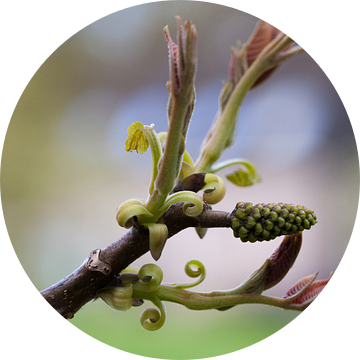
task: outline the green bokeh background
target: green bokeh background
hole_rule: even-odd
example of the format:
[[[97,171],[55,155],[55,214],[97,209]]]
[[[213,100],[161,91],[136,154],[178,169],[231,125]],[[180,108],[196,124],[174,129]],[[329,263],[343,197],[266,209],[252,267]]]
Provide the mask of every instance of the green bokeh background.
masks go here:
[[[257,21],[254,17],[233,9],[202,2],[160,2],[133,7],[105,17],[83,29],[58,48],[37,71],[22,95],[11,119],[3,150],[1,176],[2,201],[7,228],[17,256],[35,287],[40,290],[56,282],[77,268],[93,249],[105,247],[125,233],[115,222],[115,207],[130,197],[146,197],[151,170],[151,156],[124,152],[126,129],[133,122],[154,123],[157,132],[166,131],[166,115],[168,68],[167,50],[162,29],[167,23],[174,38],[176,33],[175,14],[190,20],[197,26],[199,59],[197,75],[197,102],[187,141],[188,149],[195,159],[202,141],[216,113],[222,80],[226,79],[231,47],[239,40],[246,41]],[[326,278],[339,264],[352,232],[358,204],[358,157],[354,137],[348,117],[340,99],[327,77],[309,55],[303,54],[283,65],[265,84],[250,93],[242,107],[236,143],[221,158],[242,157],[252,159],[264,180],[259,184],[243,189],[227,183],[227,196],[216,208],[230,211],[237,201],[264,202],[291,202],[304,205],[316,211],[319,222],[311,231],[304,233],[304,243],[296,264],[283,281],[267,293],[280,297],[300,278],[319,271],[319,278]],[[100,341],[125,351],[155,358],[184,359],[209,357],[236,351],[266,338],[293,320],[299,313],[261,306],[246,305],[223,312],[214,311],[194,312],[173,304],[167,304],[167,319],[163,328],[156,332],[146,332],[139,324],[139,314],[147,304],[124,313],[117,313],[98,300],[85,306],[69,322]],[[201,291],[234,288],[264,262],[279,245],[281,239],[261,244],[243,244],[226,229],[211,229],[203,240],[198,239],[193,229],[188,229],[169,241],[158,264],[163,268],[166,283],[188,281],[182,269],[189,259],[199,259],[207,268],[207,278],[197,289]],[[133,264],[139,266],[153,259],[147,254]]]
[[[142,308],[135,309],[115,316],[106,305],[100,302],[95,302],[87,305],[71,322],[90,335],[108,345],[133,353],[155,358],[172,359],[189,359],[206,358],[230,353],[251,345],[273,334],[295,318],[299,314],[295,312],[286,312],[279,309],[269,309],[264,307],[251,305],[237,308],[233,311],[221,312],[215,310],[193,313],[186,309],[172,304],[166,304],[167,312],[167,317],[164,327],[158,331],[151,332],[143,330],[140,325],[139,318]]]

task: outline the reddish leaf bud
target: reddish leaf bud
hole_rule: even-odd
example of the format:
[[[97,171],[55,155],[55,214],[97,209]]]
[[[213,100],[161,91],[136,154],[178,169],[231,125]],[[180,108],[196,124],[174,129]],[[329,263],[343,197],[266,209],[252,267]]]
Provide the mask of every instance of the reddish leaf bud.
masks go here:
[[[299,296],[294,299],[291,303],[292,304],[304,305],[308,305],[314,300],[327,284],[330,280],[331,276],[325,280],[320,280],[314,281],[303,291],[298,291],[300,292]],[[295,295],[297,291],[296,290],[302,288],[306,282],[310,277],[302,279],[290,289],[289,289],[284,298],[288,298]]]
[[[282,33],[281,31],[264,21],[260,20],[250,37],[244,46],[240,48],[240,43],[233,49],[229,67],[229,80],[235,84],[239,81],[241,77],[246,70],[246,68],[251,66],[265,47],[280,34]],[[275,66],[261,74],[251,88],[253,88],[262,82],[275,70],[277,66]]]
[[[170,87],[169,87],[172,97],[178,95],[181,91],[183,86],[189,88],[189,100],[190,102],[193,90],[193,83],[196,67],[197,56],[196,51],[196,43],[197,35],[195,26],[186,21],[183,26],[180,17],[177,17],[178,23],[178,44],[177,46],[171,37],[167,25],[164,29],[165,35],[165,39],[167,43],[169,52],[170,74]]]
[[[293,265],[299,253],[301,247],[302,241],[302,232],[297,234],[289,235],[286,236],[280,245],[273,254],[270,259],[269,272],[265,284],[265,290],[270,288],[274,286],[280,282],[285,276]]]

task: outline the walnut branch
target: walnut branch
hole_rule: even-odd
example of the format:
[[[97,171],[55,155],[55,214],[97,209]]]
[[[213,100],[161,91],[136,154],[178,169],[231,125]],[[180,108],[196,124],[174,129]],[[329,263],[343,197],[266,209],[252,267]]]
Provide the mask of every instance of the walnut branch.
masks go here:
[[[51,306],[67,319],[72,318],[77,311],[84,305],[97,297],[97,292],[101,289],[110,286],[112,282],[116,281],[117,274],[142,255],[149,251],[149,236],[148,231],[140,227],[133,226],[127,233],[114,243],[105,248],[94,250],[76,270],[66,277],[55,284],[41,291],[41,293]],[[172,205],[162,219],[167,226],[169,231],[169,238],[188,227],[202,227],[206,228],[217,227],[231,227],[231,218],[230,213],[221,211],[213,211],[210,206],[205,205],[202,213],[196,217],[189,217],[184,214],[182,208],[183,203]]]

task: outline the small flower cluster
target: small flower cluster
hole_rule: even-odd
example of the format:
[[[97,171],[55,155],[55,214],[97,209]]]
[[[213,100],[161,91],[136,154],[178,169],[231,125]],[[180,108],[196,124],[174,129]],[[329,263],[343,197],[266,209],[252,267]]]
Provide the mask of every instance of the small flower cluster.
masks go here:
[[[244,242],[253,242],[267,240],[271,240],[279,236],[299,233],[305,229],[310,229],[317,221],[316,216],[313,211],[299,205],[278,203],[263,204],[263,203],[254,205],[247,202],[239,202],[232,213],[232,227],[235,237],[239,237]]]

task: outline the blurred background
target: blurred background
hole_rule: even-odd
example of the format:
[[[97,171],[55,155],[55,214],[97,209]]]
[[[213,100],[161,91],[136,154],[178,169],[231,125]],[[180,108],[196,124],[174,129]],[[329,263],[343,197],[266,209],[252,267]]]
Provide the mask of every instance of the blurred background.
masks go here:
[[[146,124],[154,123],[156,132],[166,131],[168,57],[162,28],[168,24],[172,35],[176,39],[176,15],[192,21],[197,27],[199,57],[196,83],[197,101],[187,140],[187,148],[194,159],[218,109],[218,96],[227,72],[232,46],[239,40],[245,42],[259,19],[233,9],[202,2],[160,2],[133,7],[105,17],[83,29],[58,48],[41,66],[24,91],[15,110],[9,126],[3,150],[1,176],[3,210],[10,238],[19,259],[29,277],[39,291],[58,281],[78,267],[93,249],[105,247],[122,236],[126,230],[119,227],[115,219],[115,208],[129,197],[146,198],[151,172],[151,153],[141,155],[124,151],[127,127],[136,120]],[[359,176],[357,149],[350,122],[340,99],[330,81],[308,54],[302,54],[286,63],[273,74],[270,79],[248,95],[241,109],[236,143],[220,158],[243,157],[254,162],[262,178],[262,183],[243,189],[227,182],[227,194],[224,200],[213,208],[231,211],[238,201],[261,202],[293,202],[315,210],[319,223],[310,231],[305,231],[302,249],[295,264],[283,281],[265,293],[280,297],[301,278],[319,271],[319,279],[327,278],[340,262],[352,232],[358,204]],[[225,312],[212,311],[194,312],[173,304],[167,304],[167,319],[163,328],[154,333],[143,330],[138,319],[142,310],[151,303],[118,314],[98,300],[82,308],[70,322],[91,336],[114,347],[144,356],[177,359],[210,357],[235,351],[257,342],[272,334],[294,319],[298,313],[257,305],[244,305]],[[158,264],[164,269],[164,282],[182,282],[188,280],[183,270],[185,263],[192,258],[203,262],[207,270],[207,279],[194,290],[206,291],[234,288],[264,262],[280,244],[282,237],[267,243],[245,244],[234,238],[230,229],[211,229],[201,241],[193,229],[187,229],[169,241]],[[136,267],[153,260],[148,254],[135,262]]]

